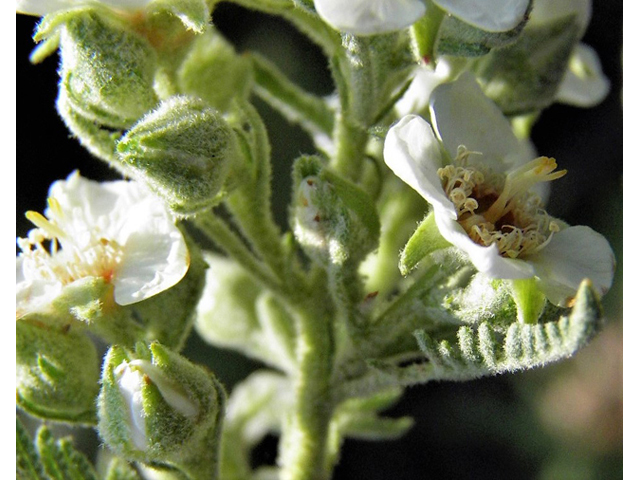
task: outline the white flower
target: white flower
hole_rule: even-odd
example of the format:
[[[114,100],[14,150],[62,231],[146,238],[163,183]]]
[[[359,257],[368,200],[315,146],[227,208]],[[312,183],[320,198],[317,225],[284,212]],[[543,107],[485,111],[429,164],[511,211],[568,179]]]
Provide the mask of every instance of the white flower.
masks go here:
[[[597,290],[604,294],[610,287],[613,279],[614,260],[611,248],[604,237],[585,226],[569,227],[563,222],[550,216],[543,210],[539,196],[532,191],[533,186],[561,178],[567,171],[556,171],[556,160],[543,157],[523,163],[522,151],[507,122],[495,105],[486,98],[470,75],[462,75],[458,81],[437,87],[431,97],[431,116],[433,127],[422,118],[414,115],[404,116],[388,133],[384,148],[385,161],[395,174],[424,197],[431,204],[439,232],[447,241],[464,252],[479,271],[493,278],[508,279],[538,278],[541,291],[555,304],[562,305],[569,303],[583,278],[589,278]]]
[[[16,307],[17,317],[45,306],[61,293],[65,286],[100,277],[114,286],[114,301],[120,305],[129,305],[146,299],[171,287],[183,278],[189,267],[189,255],[184,238],[162,203],[139,183],[122,181],[99,183],[82,178],[76,170],[64,181],[57,181],[50,187],[46,217],[36,212],[28,212],[27,217],[38,227],[30,231],[27,238],[19,238],[18,243],[22,252],[16,260]],[[50,252],[42,245],[46,240],[50,241]]]
[[[154,0],[16,0],[16,12],[21,13],[42,16],[58,11],[84,6],[102,4],[118,10],[138,10],[143,8]]]
[[[315,7],[319,15],[329,24],[337,30],[358,35],[368,35],[384,33],[402,29],[409,26],[419,19],[425,13],[426,9],[424,2],[419,0],[315,0]]]
[[[433,0],[434,3],[454,16],[467,23],[489,32],[498,32],[511,30],[523,21],[529,4],[529,0]]]

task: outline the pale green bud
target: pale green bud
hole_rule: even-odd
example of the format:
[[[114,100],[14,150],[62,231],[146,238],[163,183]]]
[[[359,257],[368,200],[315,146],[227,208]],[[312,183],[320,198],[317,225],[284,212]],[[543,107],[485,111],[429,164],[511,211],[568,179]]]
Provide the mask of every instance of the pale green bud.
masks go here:
[[[16,394],[18,407],[33,415],[50,420],[91,424],[95,422],[95,400],[98,394],[99,366],[97,354],[93,342],[78,330],[78,325],[71,320],[65,324],[60,323],[59,319],[51,319],[41,314],[28,314],[16,322]]]
[[[135,354],[114,345],[107,354],[103,368],[102,385],[98,402],[99,432],[104,441],[119,455],[129,460],[139,461],[156,466],[171,466],[183,471],[192,478],[215,478],[221,423],[224,413],[225,394],[217,379],[203,368],[191,363],[183,357],[155,342],[147,346],[139,343]]]
[[[117,149],[121,162],[140,180],[146,182],[149,187],[164,200],[173,211],[180,215],[190,215],[215,205],[222,199],[224,184],[232,164],[242,158],[235,134],[221,115],[202,101],[193,97],[177,96],[162,102],[159,107],[142,118],[119,142]]]
[[[247,57],[238,55],[231,44],[211,28],[195,39],[184,61],[178,71],[178,83],[182,93],[199,97],[213,107],[221,111],[228,110],[234,98],[247,99],[250,93],[252,82],[251,60]]]
[[[158,101],[153,86],[157,60],[154,49],[146,39],[131,30],[125,22],[112,15],[100,14],[94,11],[84,11],[69,17],[60,30],[61,78],[60,88],[65,90],[66,104],[75,113],[98,124],[116,129],[127,129],[147,111],[155,106]]]
[[[294,186],[292,216],[291,221],[296,239],[310,257],[324,265],[330,264],[341,265],[348,261],[358,262],[377,247],[380,230],[380,224],[374,203],[370,196],[359,187],[345,179],[338,176],[325,167],[320,159],[315,157],[300,157],[294,167]]]

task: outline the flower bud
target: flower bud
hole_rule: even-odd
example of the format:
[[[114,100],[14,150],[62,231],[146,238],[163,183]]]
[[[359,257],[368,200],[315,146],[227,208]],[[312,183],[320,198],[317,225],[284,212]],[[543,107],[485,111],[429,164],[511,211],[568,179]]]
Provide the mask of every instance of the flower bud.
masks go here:
[[[238,55],[234,50],[233,46],[220,35],[211,29],[195,39],[178,72],[178,81],[181,91],[186,94],[197,96],[213,107],[221,111],[227,111],[233,99],[238,97],[244,99],[249,97],[252,81],[251,63],[248,57]]]
[[[192,97],[176,96],[162,102],[158,108],[141,119],[120,141],[117,148],[120,159],[139,180],[146,182],[151,189],[162,198],[174,212],[180,215],[189,215],[214,205],[220,201],[224,184],[231,166],[241,155],[234,132],[217,111],[209,107],[202,101]]]
[[[111,347],[105,358],[100,395],[98,401],[99,431],[102,438],[117,454],[127,459],[146,463],[168,465],[182,470],[193,478],[213,478],[217,469],[217,455],[221,422],[224,415],[225,393],[216,378],[201,367],[191,364],[188,360],[157,343],[148,345],[139,343],[134,354],[116,346]]]
[[[357,262],[361,260],[377,246],[380,230],[379,219],[373,202],[369,195],[356,185],[338,176],[326,168],[317,157],[301,157],[294,167],[294,202],[292,223],[295,237],[309,256],[323,265],[332,264],[341,265],[348,261]]]
[[[75,113],[100,125],[116,129],[127,129],[158,102],[153,86],[156,69],[156,55],[154,49],[146,39],[129,29],[126,23],[114,16],[104,13],[100,14],[95,11],[84,11],[70,17],[61,29],[60,40],[61,65],[60,72],[61,79],[60,88],[64,90],[68,106]]]
[[[96,350],[91,340],[77,330],[77,326],[70,321],[65,324],[41,314],[28,314],[16,322],[16,393],[18,407],[37,417],[59,421],[90,424],[95,422],[95,400],[98,394],[99,366]]]

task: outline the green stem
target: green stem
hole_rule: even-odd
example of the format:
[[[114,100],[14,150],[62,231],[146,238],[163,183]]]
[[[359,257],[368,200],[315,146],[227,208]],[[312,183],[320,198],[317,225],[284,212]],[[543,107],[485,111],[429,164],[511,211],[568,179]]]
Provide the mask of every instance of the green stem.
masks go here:
[[[368,138],[367,132],[361,127],[357,126],[344,115],[339,115],[334,132],[334,137],[336,144],[336,153],[331,163],[331,167],[338,173],[343,175],[353,181],[358,182],[363,172],[363,163],[365,156],[364,152],[367,144]]]
[[[212,212],[203,212],[196,217],[193,221],[198,228],[226,253],[239,262],[249,273],[266,287],[277,293],[283,293],[283,288],[281,284],[265,266],[244,244],[241,238],[231,230],[229,226]]]
[[[329,437],[329,427],[333,411],[331,381],[333,350],[331,328],[332,318],[329,312],[319,311],[318,304],[310,302],[306,305],[302,303],[297,309],[297,317],[299,329],[297,352],[299,369],[295,384],[296,397],[293,414],[285,424],[281,448],[280,462],[282,466],[281,476],[282,480],[328,480],[331,475],[331,467],[327,459],[327,449]]]
[[[254,88],[257,95],[290,120],[298,123],[312,135],[320,133],[331,135],[333,129],[334,115],[323,99],[305,91],[292,82],[279,70],[277,66],[259,54],[253,53],[250,58],[253,64],[254,77],[256,84]]]

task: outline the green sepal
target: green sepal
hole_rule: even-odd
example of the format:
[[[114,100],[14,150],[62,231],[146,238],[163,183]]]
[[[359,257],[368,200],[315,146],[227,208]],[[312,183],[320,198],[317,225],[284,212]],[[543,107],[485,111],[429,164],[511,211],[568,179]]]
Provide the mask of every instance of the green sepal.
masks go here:
[[[22,480],[50,480],[45,474],[44,469],[35,447],[29,434],[18,418],[16,418],[16,478]]]
[[[55,32],[49,37],[45,39],[38,45],[34,49],[31,53],[29,57],[30,62],[35,65],[40,63],[57,51],[60,41],[60,37],[59,32]]]
[[[56,421],[80,424],[95,424],[95,400],[98,393],[99,367],[98,356],[92,341],[85,335],[71,319],[65,324],[50,320],[45,314],[28,314],[16,322],[16,402],[18,407],[32,415],[42,418]]]
[[[127,174],[125,167],[121,163],[117,161],[116,146],[118,141],[124,132],[124,129],[116,130],[107,127],[103,127],[94,120],[75,108],[74,103],[70,100],[67,92],[62,88],[59,93],[56,105],[57,110],[67,127],[80,143],[85,148],[92,154],[108,163],[123,174]]]
[[[520,23],[511,30],[502,32],[489,32],[468,24],[452,15],[446,15],[439,25],[434,51],[437,56],[445,55],[467,57],[475,57],[485,55],[494,49],[498,49],[514,43],[520,35],[527,22],[529,13],[534,2],[530,1],[529,6]]]
[[[224,195],[223,188],[231,165],[240,160],[240,152],[235,134],[222,116],[202,101],[194,97],[176,96],[164,101],[153,111],[144,116],[118,143],[117,150],[120,160],[137,179],[144,182],[167,203],[168,207],[180,215],[190,215],[219,203]]]
[[[579,39],[579,27],[573,14],[542,25],[528,26],[514,44],[502,49],[495,50],[485,57],[476,61],[472,68],[484,91],[501,109],[506,115],[518,115],[538,111],[550,105],[554,100],[556,93],[565,74],[568,62],[574,47]]]
[[[546,296],[538,287],[536,279],[532,277],[528,279],[519,279],[507,281],[511,285],[512,296],[517,308],[517,316],[519,321],[523,323],[533,324],[537,323],[539,317],[544,309],[546,302]]]
[[[219,450],[226,395],[221,385],[211,373],[157,343],[145,344],[136,344],[136,353],[114,346],[107,352],[103,368],[102,385],[98,401],[99,433],[108,446],[124,458],[145,463],[155,468],[179,470],[190,479],[207,478],[216,479],[219,467]],[[136,374],[126,381],[122,380],[127,370]]]
[[[36,444],[39,452],[40,458],[48,477],[54,480],[97,480],[98,477],[92,465],[86,457],[75,449],[70,438],[55,439],[47,427],[43,426],[38,431],[36,438]]]
[[[181,93],[198,97],[206,102],[212,107],[223,112],[229,110],[235,97],[246,101],[250,94],[252,83],[252,71],[250,58],[239,55],[235,52],[234,48],[222,35],[211,28],[194,39],[184,59],[177,72],[177,82]]]
[[[399,266],[400,271],[403,276],[407,275],[428,255],[438,250],[450,247],[450,243],[442,237],[436,224],[434,211],[431,211],[422,221],[405,246],[400,255]]]

